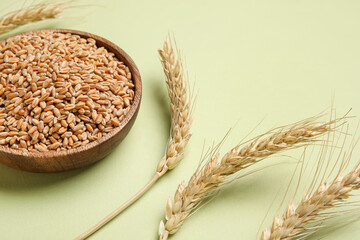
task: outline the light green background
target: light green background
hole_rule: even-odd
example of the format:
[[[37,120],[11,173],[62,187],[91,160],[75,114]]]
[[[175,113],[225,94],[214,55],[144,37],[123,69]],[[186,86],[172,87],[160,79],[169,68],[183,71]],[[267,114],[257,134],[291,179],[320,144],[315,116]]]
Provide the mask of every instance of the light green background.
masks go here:
[[[248,1],[229,0],[217,1],[167,1],[163,0],[139,1],[78,1],[78,7],[65,13],[60,20],[31,25],[14,32],[50,27],[78,29],[100,35],[119,45],[132,57],[141,72],[143,83],[143,96],[138,118],[128,136],[107,158],[89,168],[58,174],[37,174],[22,172],[0,165],[0,240],[57,240],[72,239],[90,227],[130,197],[152,176],[165,147],[169,131],[169,109],[164,77],[156,50],[160,47],[168,32],[174,33],[185,58],[190,78],[198,97],[194,114],[193,136],[186,151],[186,155],[182,163],[162,179],[138,202],[96,234],[91,239],[156,240],[159,221],[163,218],[167,197],[172,196],[180,181],[189,179],[198,164],[203,148],[221,140],[229,128],[234,128],[223,146],[223,152],[234,146],[262,120],[260,124],[251,136],[267,131],[272,127],[291,123],[319,113],[329,108],[333,99],[339,116],[353,107],[352,115],[360,116],[359,94],[360,84],[360,1],[279,0],[269,1],[262,0]],[[275,197],[283,195],[295,164],[284,164],[271,167],[242,179],[228,186],[211,202],[195,213],[171,239],[176,240],[255,239],[257,233],[269,225],[272,216],[264,217],[269,208],[272,215],[279,203],[270,206]],[[360,237],[359,221],[329,235],[326,239],[356,239]],[[1,13],[20,7],[23,1],[0,0]],[[295,158],[300,158],[301,151],[288,153]],[[353,160],[357,160],[360,155],[355,155]]]

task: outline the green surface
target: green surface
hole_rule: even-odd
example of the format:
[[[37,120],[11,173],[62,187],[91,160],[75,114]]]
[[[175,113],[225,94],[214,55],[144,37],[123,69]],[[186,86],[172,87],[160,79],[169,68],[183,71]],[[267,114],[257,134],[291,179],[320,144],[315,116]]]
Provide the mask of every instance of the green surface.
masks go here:
[[[48,27],[69,28],[90,32],[104,37],[117,44],[131,56],[141,72],[143,83],[143,98],[137,120],[126,139],[105,159],[91,167],[71,172],[55,174],[37,174],[22,172],[0,165],[0,239],[9,240],[56,240],[71,239],[83,232],[125,201],[150,179],[164,151],[169,131],[169,109],[164,77],[156,50],[161,47],[167,33],[174,33],[185,58],[191,83],[195,83],[195,91],[198,96],[194,115],[193,136],[186,151],[186,157],[177,168],[166,175],[139,201],[96,234],[91,239],[156,240],[159,222],[164,216],[165,205],[168,197],[173,195],[180,181],[189,179],[198,164],[203,148],[221,140],[230,127],[234,128],[222,148],[223,152],[234,146],[259,123],[263,120],[251,136],[267,131],[272,127],[292,123],[328,109],[334,96],[334,105],[340,115],[353,108],[352,115],[360,116],[359,93],[360,81],[360,2],[356,1],[279,0],[271,1],[238,1],[234,0],[214,1],[136,1],[96,0],[90,1],[78,1],[82,6],[69,11],[59,20],[30,25],[12,33]],[[258,172],[229,185],[211,202],[195,213],[171,239],[175,240],[255,239],[257,232],[268,226],[284,193],[295,164],[281,164]],[[326,239],[356,239],[360,237],[359,221],[328,235]],[[23,1],[14,1],[0,0],[1,13],[20,7]],[[301,151],[288,153],[295,158],[300,158]],[[352,160],[360,159],[358,153]],[[277,195],[277,202],[270,206]],[[270,208],[270,216],[264,217]]]

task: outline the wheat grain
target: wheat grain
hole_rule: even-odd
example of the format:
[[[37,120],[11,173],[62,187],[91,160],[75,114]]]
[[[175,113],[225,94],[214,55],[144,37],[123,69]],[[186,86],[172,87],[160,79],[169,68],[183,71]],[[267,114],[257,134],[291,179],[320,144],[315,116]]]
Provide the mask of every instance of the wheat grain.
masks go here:
[[[303,143],[313,142],[314,138],[331,130],[336,121],[332,121],[327,123],[317,123],[310,121],[304,121],[266,136],[261,136],[256,138],[245,145],[238,145],[221,158],[219,154],[212,154],[208,162],[194,173],[187,184],[184,182],[180,184],[172,201],[170,197],[166,207],[166,222],[161,221],[159,229],[160,240],[166,240],[170,234],[176,233],[180,228],[186,219],[196,208],[200,203],[229,179],[229,177],[241,170],[250,166],[273,154],[301,145]]]
[[[130,110],[133,99],[134,85],[131,80],[126,77],[131,75],[122,69],[128,68],[112,54],[102,47],[97,47],[94,39],[85,39],[75,34],[64,34],[46,30],[14,36],[0,42],[0,90],[0,116],[5,133],[27,131],[29,138],[23,136],[13,135],[11,139],[0,141],[0,144],[10,147],[15,144],[14,148],[22,150],[33,150],[44,151],[48,149],[58,151],[74,148],[96,140],[120,125],[121,119]],[[115,79],[114,72],[119,76],[123,76],[123,80]],[[124,92],[121,96],[116,93],[120,90]],[[52,138],[57,139],[57,144],[53,144]],[[111,105],[112,101],[117,101],[118,105]],[[0,138],[5,138],[9,135],[2,134]],[[91,100],[88,96],[96,96]],[[92,115],[97,117],[91,119]],[[80,140],[80,144],[75,143]],[[52,146],[46,149],[48,145]],[[108,86],[112,87],[113,91]]]
[[[42,3],[41,4],[33,5],[17,10],[8,13],[0,18],[0,34],[3,34],[12,30],[20,26],[25,25],[29,23],[40,21],[46,19],[51,19],[55,18],[69,6],[69,3],[56,3],[52,4]],[[9,60],[12,62],[16,62],[18,59]]]

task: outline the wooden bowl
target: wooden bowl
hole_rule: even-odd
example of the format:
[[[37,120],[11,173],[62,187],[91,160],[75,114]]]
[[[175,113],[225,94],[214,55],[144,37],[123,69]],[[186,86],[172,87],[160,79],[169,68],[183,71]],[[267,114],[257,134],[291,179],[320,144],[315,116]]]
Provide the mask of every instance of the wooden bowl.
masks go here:
[[[58,33],[69,33],[78,35],[84,38],[94,38],[98,47],[104,47],[110,52],[114,53],[117,58],[128,66],[132,74],[135,87],[135,94],[131,109],[125,116],[120,125],[100,139],[91,142],[84,146],[68,150],[61,151],[35,152],[30,152],[13,149],[5,146],[0,146],[0,163],[1,163],[13,168],[31,172],[58,172],[65,171],[82,167],[92,164],[100,160],[110,153],[125,137],[131,128],[136,118],[140,105],[142,93],[142,87],[141,78],[137,67],[131,58],[120,48],[113,43],[101,37],[88,33],[80,31],[63,29],[47,29],[43,30],[34,31],[18,34],[20,35],[45,31],[50,31]]]

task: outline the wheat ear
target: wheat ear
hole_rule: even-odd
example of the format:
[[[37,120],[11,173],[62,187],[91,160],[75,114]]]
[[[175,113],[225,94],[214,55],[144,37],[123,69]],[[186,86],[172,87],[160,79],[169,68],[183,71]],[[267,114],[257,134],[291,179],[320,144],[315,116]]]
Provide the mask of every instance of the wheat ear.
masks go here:
[[[68,7],[68,3],[58,3],[50,4],[43,3],[39,4],[30,6],[10,12],[0,18],[0,34],[6,33],[20,26],[25,25],[29,23],[40,21],[46,19],[51,19],[55,18]]]
[[[160,240],[166,240],[170,234],[173,234],[178,231],[186,219],[199,205],[206,198],[223,184],[233,175],[239,171],[248,167],[271,155],[297,146],[301,146],[301,143],[307,143],[315,141],[315,137],[330,131],[334,128],[337,120],[326,123],[318,123],[311,121],[304,121],[284,129],[281,129],[277,132],[260,136],[249,142],[245,145],[238,145],[221,158],[218,153],[212,155],[206,164],[195,172],[187,184],[181,183],[176,192],[173,200],[169,198],[166,208],[166,222],[161,221],[159,229]]]
[[[152,178],[143,188],[130,199],[93,227],[75,239],[76,240],[85,239],[95,232],[118,215],[137,200],[162,176],[169,170],[176,167],[183,157],[183,151],[191,136],[190,129],[192,122],[192,99],[189,94],[188,83],[187,77],[183,68],[181,56],[175,45],[174,47],[171,40],[168,38],[164,41],[163,49],[159,50],[161,61],[166,78],[166,83],[168,88],[168,92],[170,100],[171,114],[171,126],[170,135],[164,157],[160,161],[154,176]]]
[[[168,170],[176,167],[183,157],[183,151],[191,136],[190,129],[192,122],[192,116],[191,112],[192,110],[191,97],[187,95],[188,89],[188,82],[185,77],[187,77],[183,69],[180,52],[175,48],[175,50],[172,43],[168,38],[164,43],[163,49],[159,50],[159,53],[164,72],[167,78],[166,83],[167,83],[172,115],[170,136],[168,142],[166,152],[164,156],[160,161],[157,168],[157,172],[161,175],[165,174]]]
[[[275,217],[271,229],[267,229],[262,233],[261,240],[279,240],[300,239],[304,239],[322,228],[326,227],[323,221],[337,215],[341,214],[341,212],[336,213],[337,209],[342,206],[341,204],[343,201],[351,196],[351,191],[360,188],[360,163],[357,164],[349,173],[344,176],[342,173],[344,167],[349,163],[344,163],[341,167],[338,173],[331,182],[323,181],[316,190],[307,192],[299,203],[293,203],[289,204],[283,216]],[[322,214],[329,209],[334,209],[333,213]],[[347,161],[348,162],[350,160],[351,152]],[[347,209],[348,212],[352,210]]]

